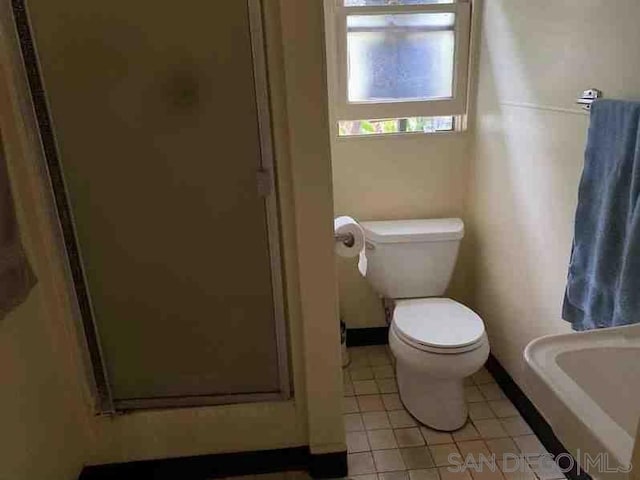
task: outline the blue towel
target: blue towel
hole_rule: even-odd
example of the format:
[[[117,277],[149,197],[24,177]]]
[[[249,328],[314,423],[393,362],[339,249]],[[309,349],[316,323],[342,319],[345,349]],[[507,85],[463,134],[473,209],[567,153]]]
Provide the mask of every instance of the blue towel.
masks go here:
[[[574,330],[584,330],[640,323],[640,103],[609,100],[598,100],[592,106],[591,119],[575,222],[575,232],[563,309],[563,318],[572,324]]]

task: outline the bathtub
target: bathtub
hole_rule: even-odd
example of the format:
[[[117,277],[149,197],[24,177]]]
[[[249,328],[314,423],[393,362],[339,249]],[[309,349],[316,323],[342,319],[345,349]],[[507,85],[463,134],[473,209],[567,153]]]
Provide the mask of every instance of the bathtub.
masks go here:
[[[525,350],[525,358],[529,368],[526,379],[531,399],[551,426],[559,439],[580,463],[583,469],[596,479],[629,479],[629,472],[640,412],[640,325],[634,325],[593,331],[543,337],[530,343]]]

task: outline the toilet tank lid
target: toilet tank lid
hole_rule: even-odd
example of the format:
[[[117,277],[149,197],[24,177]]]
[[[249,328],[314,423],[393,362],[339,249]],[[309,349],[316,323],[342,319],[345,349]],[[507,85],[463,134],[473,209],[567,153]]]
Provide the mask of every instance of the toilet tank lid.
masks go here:
[[[360,223],[365,232],[366,239],[376,243],[428,242],[435,241],[460,240],[464,235],[464,225],[461,219],[457,218],[445,218],[443,219],[424,219],[402,220],[376,221],[366,221]]]

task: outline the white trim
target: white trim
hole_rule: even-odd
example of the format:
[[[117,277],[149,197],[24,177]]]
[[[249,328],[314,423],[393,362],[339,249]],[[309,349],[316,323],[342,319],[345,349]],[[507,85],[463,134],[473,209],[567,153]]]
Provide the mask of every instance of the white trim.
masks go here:
[[[333,79],[336,87],[332,89],[335,121],[387,118],[400,118],[416,116],[438,116],[463,115],[467,113],[467,106],[469,75],[469,62],[471,19],[471,2],[460,2],[449,4],[414,5],[406,6],[399,5],[368,7],[344,7],[341,0],[327,2],[333,22],[326,26],[333,31],[328,32],[328,37],[333,38],[334,50],[327,56],[335,62],[332,69],[336,72]],[[405,13],[452,13],[456,14],[455,25],[455,46],[452,97],[429,100],[376,102],[348,102],[348,93],[347,15],[356,13],[362,15]]]
[[[273,142],[272,136],[270,104],[267,73],[261,0],[247,0],[249,9],[252,51],[254,67],[254,79],[256,91],[256,102],[258,113],[259,132],[261,145],[261,168],[269,173],[270,194],[265,197],[265,207],[270,258],[275,328],[275,334],[277,345],[279,379],[281,399],[289,399],[291,395],[291,382],[289,368],[287,330],[284,309],[284,299],[282,275],[282,261],[280,247],[279,213],[276,190]]]

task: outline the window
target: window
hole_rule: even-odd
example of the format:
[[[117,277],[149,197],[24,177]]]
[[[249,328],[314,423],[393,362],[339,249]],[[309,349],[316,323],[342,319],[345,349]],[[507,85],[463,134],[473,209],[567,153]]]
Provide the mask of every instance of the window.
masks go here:
[[[455,130],[458,126],[456,117],[466,113],[470,26],[470,0],[325,0],[330,3],[328,9],[330,77],[334,117],[339,121],[339,135],[363,135],[381,133],[430,132]]]

